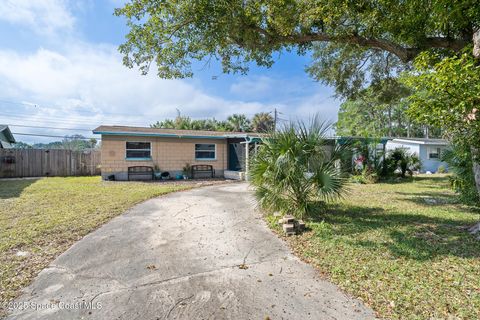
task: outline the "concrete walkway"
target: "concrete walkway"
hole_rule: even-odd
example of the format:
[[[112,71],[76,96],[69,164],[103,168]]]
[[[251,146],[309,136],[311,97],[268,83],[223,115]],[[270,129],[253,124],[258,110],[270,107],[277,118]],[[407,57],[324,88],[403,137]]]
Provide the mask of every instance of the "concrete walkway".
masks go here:
[[[346,296],[334,285],[319,278],[315,270],[293,256],[283,242],[270,231],[255,210],[253,198],[246,183],[236,183],[201,188],[171,194],[144,202],[108,223],[79,241],[41,272],[17,303],[23,310],[17,309],[10,315],[11,319],[239,319],[364,319],[374,317],[374,313],[357,301]]]

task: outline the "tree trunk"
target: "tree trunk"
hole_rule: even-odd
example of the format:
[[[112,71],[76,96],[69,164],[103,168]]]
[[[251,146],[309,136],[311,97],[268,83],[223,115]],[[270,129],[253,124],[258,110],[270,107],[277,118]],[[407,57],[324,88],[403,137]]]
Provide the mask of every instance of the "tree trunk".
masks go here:
[[[473,54],[475,58],[480,59],[480,28],[474,33],[473,38],[473,42],[474,46],[473,50]]]
[[[388,133],[389,137],[392,137],[393,136],[392,131],[392,113],[391,106],[389,106],[388,109]]]
[[[477,190],[480,195],[480,153],[478,149],[472,146],[471,151],[472,149],[473,171]],[[474,42],[473,54],[476,59],[480,60],[480,28],[473,34],[473,44]],[[477,223],[468,230],[473,234],[480,234],[480,222]],[[480,239],[480,235],[478,238]]]
[[[480,153],[478,149],[473,147],[471,149],[472,154],[473,170],[475,181],[477,191],[480,196],[480,163],[479,161],[480,157]],[[478,222],[478,223],[469,228],[469,232],[473,234],[479,234],[480,232],[480,222]],[[478,238],[480,239],[480,235]]]

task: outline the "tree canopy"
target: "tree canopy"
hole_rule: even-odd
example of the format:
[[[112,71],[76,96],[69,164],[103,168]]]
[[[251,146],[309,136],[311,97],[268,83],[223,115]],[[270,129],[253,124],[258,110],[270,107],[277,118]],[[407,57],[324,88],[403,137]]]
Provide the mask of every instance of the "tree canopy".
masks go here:
[[[424,137],[427,135],[430,137],[441,137],[441,123],[421,122],[422,119],[411,116],[406,113],[410,106],[408,98],[412,92],[409,88],[394,78],[390,78],[373,84],[366,89],[361,90],[358,94],[342,103],[339,110],[337,123],[335,124],[336,134],[343,136],[382,137]]]
[[[172,129],[195,130],[218,131],[248,132],[250,131],[263,133],[271,131],[274,125],[274,118],[268,113],[264,112],[256,113],[250,120],[245,114],[235,114],[231,115],[225,120],[218,120],[214,118],[208,119],[192,119],[188,116],[184,116],[179,113],[175,119],[166,119],[162,121],[158,121],[150,126],[154,128],[167,128]]]
[[[153,61],[157,66],[158,75],[163,78],[179,78],[192,76],[192,60],[220,59],[224,72],[247,72],[249,63],[254,61],[257,65],[269,67],[274,63],[273,55],[284,50],[295,50],[301,55],[312,49],[314,43],[323,42],[369,49],[376,53],[381,52],[389,53],[404,63],[411,61],[420,53],[429,49],[458,52],[471,43],[473,34],[480,24],[480,13],[477,0],[452,1],[448,0],[406,0],[401,2],[392,0],[368,1],[335,0],[137,0],[133,0],[116,10],[115,15],[126,17],[129,28],[125,43],[120,46],[120,51],[124,56],[124,62],[128,67],[138,66],[145,74]]]
[[[415,72],[405,74],[402,80],[414,90],[414,94],[409,97],[411,107],[407,110],[410,116],[423,122],[433,125],[440,125],[444,127],[452,140],[480,149],[480,65],[471,54],[471,47],[463,53],[445,59],[435,54],[424,53],[415,60]]]

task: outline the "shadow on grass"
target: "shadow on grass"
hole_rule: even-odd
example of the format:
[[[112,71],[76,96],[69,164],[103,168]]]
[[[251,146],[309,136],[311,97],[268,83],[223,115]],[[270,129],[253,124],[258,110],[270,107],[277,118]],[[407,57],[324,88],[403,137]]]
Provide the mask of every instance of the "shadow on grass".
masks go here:
[[[433,192],[410,193],[408,192],[395,192],[395,194],[401,195],[403,201],[409,201],[419,205],[427,206],[441,206],[447,204],[455,204],[460,203],[455,195],[451,193]]]
[[[423,187],[427,186],[430,187],[444,187],[448,185],[448,176],[442,176],[428,175],[416,176],[418,175],[410,176],[408,175],[403,178],[399,176],[388,177],[380,179],[379,183],[395,185],[400,184],[408,184],[414,182],[418,183],[417,187],[418,186]]]
[[[433,259],[440,256],[454,256],[464,258],[480,258],[480,242],[465,231],[465,221],[438,217],[433,217],[420,214],[408,214],[393,212],[388,212],[379,207],[367,207],[339,205],[330,207],[328,214],[311,218],[312,223],[324,221],[330,225],[332,229],[328,236],[338,237],[339,240],[349,245],[364,247],[380,251],[388,250],[394,256],[423,261]],[[323,232],[319,231],[315,236],[322,237]],[[312,228],[315,232],[316,227],[314,223]],[[374,240],[364,240],[368,237]],[[367,236],[362,236],[367,233],[371,234]]]
[[[0,199],[5,199],[16,198],[20,196],[24,189],[28,187],[37,181],[38,179],[14,179],[10,180],[0,180]]]

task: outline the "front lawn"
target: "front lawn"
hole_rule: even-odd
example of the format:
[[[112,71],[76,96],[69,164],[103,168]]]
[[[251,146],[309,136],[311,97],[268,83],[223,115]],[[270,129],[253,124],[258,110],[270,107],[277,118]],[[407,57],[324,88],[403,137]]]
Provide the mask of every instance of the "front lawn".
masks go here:
[[[302,235],[287,238],[291,246],[298,255],[318,268],[320,272],[350,294],[361,299],[375,310],[379,317],[390,319],[480,319],[480,242],[466,232],[463,227],[479,221],[479,212],[456,203],[453,193],[449,190],[447,176],[433,175],[414,177],[413,182],[354,185],[350,187],[350,192],[340,204],[334,205],[324,217],[307,223],[310,229]],[[272,227],[274,218],[270,217]]]
[[[0,181],[0,317],[5,310],[1,308],[5,303],[18,295],[20,288],[28,285],[32,278],[57,256],[63,252],[75,242],[113,217],[118,215],[135,204],[150,198],[174,191],[186,189],[199,184],[195,183],[178,184],[102,182],[100,177],[70,177],[68,178],[48,178],[36,180],[6,180]]]

